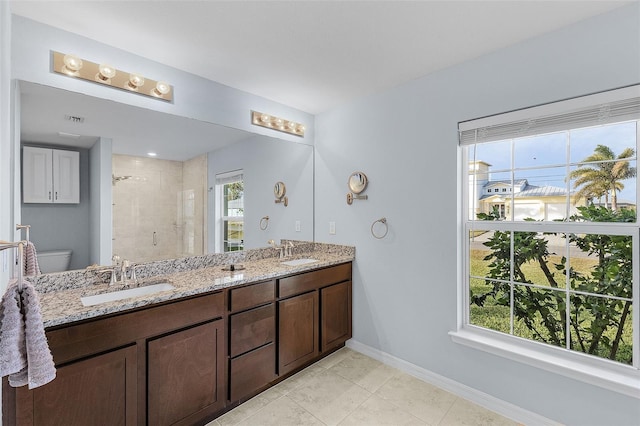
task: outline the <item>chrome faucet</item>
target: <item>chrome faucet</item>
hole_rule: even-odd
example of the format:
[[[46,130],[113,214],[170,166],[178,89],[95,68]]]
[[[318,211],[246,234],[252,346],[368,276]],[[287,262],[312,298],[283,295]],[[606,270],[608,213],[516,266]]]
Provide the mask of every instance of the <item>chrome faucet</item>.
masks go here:
[[[285,257],[292,256],[293,256],[293,251],[294,245],[292,241],[288,241],[286,244],[288,245],[285,248]]]
[[[273,247],[273,248],[278,250],[279,252],[279,258],[281,259],[285,257],[285,252],[284,254],[285,248],[285,246],[278,246],[273,239],[269,239],[267,243]]]
[[[130,266],[130,262],[127,260],[122,260],[119,256],[114,254],[111,259],[114,263],[112,270],[109,286],[119,283],[126,284],[127,282],[127,270]],[[132,275],[132,279],[136,282],[135,275],[135,269],[133,269]],[[118,272],[120,274],[120,278],[118,281]]]
[[[127,282],[127,269],[130,265],[130,263],[128,260],[124,260],[122,263],[121,268],[121,282],[124,284],[128,283]]]

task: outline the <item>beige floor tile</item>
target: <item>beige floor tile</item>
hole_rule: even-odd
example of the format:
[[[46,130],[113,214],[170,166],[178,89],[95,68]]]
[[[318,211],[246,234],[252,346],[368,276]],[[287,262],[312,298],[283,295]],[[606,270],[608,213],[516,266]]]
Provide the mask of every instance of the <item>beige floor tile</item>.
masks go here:
[[[345,359],[354,356],[352,355],[358,353],[346,347],[343,347],[330,355],[326,357],[314,364],[315,365],[325,368],[330,368]]]
[[[270,403],[272,400],[264,397],[263,393],[256,396],[216,419],[219,423],[214,426],[231,426],[236,425],[249,417]]]
[[[326,371],[309,378],[305,383],[288,394],[289,397],[324,423],[328,425],[336,425],[371,396],[371,393],[365,390],[359,386],[339,376],[328,371]]]
[[[458,398],[440,423],[440,426],[516,426],[518,423],[461,398]]]
[[[285,396],[270,403],[251,416],[239,423],[238,426],[295,426],[299,425],[312,426],[323,426],[322,422],[317,419],[307,411],[301,407],[288,397]]]
[[[406,412],[389,402],[373,394],[372,396],[338,424],[341,426],[425,426],[427,423]]]
[[[402,409],[426,422],[431,425],[437,425],[449,410],[457,398],[456,396],[452,394],[404,373],[400,373],[389,380],[374,393],[382,398],[387,400]]]
[[[329,371],[339,375],[357,384],[370,392],[375,392],[390,379],[398,374],[399,371],[380,362],[369,357],[354,352],[352,355],[345,358],[341,361],[330,368]]]
[[[299,372],[274,386],[267,391],[271,393],[270,398],[274,397],[278,398],[291,392],[301,385],[307,382],[311,378],[326,371],[323,367],[317,365],[316,363]]]

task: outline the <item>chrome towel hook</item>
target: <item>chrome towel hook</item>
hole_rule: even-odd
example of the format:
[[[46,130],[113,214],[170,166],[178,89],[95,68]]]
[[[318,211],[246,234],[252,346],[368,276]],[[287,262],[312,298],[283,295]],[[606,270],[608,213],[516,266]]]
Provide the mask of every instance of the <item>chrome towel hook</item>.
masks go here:
[[[384,217],[381,218],[373,222],[371,226],[371,234],[377,239],[381,239],[385,237],[387,235],[388,231],[388,226],[387,219]],[[374,230],[374,228],[377,223],[380,223],[384,228],[384,230],[382,234],[377,234]]]

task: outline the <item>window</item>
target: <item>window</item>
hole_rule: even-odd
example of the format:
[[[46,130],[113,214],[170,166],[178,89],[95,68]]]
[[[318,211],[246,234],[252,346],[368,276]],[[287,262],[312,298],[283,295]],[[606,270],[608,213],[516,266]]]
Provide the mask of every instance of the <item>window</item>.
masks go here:
[[[640,85],[461,123],[459,127],[464,171],[468,170],[462,189],[464,196],[463,273],[460,334],[486,336],[517,352],[526,348],[555,357],[564,366],[566,359],[594,362],[606,369],[613,365],[632,368],[638,389],[639,348],[639,229],[636,212],[638,198],[637,155],[640,130]],[[482,188],[496,181],[509,184],[509,194],[504,196],[504,204],[496,204],[494,199],[482,196]]]
[[[242,170],[216,175],[216,228],[217,232],[216,243],[216,253],[244,250],[244,236],[243,231],[244,223],[243,219],[244,211],[244,183]]]

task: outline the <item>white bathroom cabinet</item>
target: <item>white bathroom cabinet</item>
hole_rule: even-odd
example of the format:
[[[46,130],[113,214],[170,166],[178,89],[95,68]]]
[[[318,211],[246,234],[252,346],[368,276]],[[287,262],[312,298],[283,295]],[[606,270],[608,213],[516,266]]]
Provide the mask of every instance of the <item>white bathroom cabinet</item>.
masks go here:
[[[23,147],[23,175],[22,186],[24,203],[79,203],[79,152],[75,151],[30,147]]]

